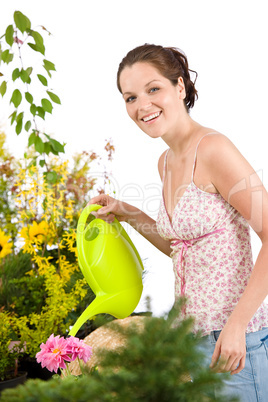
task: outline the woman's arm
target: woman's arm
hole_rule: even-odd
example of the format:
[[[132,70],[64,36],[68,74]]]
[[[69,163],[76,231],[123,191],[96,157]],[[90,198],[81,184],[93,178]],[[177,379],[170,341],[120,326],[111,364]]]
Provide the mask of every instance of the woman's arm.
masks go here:
[[[231,142],[223,135],[214,135],[209,138],[204,138],[200,144],[199,156],[206,165],[211,173],[211,181],[223,197],[246,219],[262,241],[262,246],[247,286],[245,290],[223,329],[216,345],[212,360],[212,366],[215,366],[220,358],[221,371],[231,371],[231,375],[239,372],[244,368],[246,351],[245,342],[245,333],[248,323],[268,294],[268,195],[259,178],[256,173],[250,165]]]
[[[118,221],[124,221],[129,224],[145,238],[166,255],[170,256],[171,250],[170,245],[170,241],[166,241],[159,235],[157,230],[156,223],[153,219],[137,208],[131,205],[121,201],[115,199],[105,194],[102,194],[96,197],[95,197],[90,200],[89,204],[98,204],[104,207],[95,212],[96,216],[108,222],[112,222],[116,216]]]

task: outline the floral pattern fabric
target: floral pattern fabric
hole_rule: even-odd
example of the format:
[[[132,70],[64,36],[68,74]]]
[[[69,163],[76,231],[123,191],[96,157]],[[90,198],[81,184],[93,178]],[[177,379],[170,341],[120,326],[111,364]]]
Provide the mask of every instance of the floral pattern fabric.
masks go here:
[[[215,330],[221,330],[224,326],[240,298],[247,284],[253,268],[252,254],[250,238],[250,229],[246,220],[219,194],[204,192],[195,185],[192,176],[192,181],[183,194],[176,206],[171,221],[168,215],[163,196],[161,202],[157,222],[157,228],[159,233],[164,239],[172,241],[172,256],[175,279],[175,300],[183,294],[187,299],[184,315],[195,317],[194,332],[200,331],[204,336]],[[254,332],[268,326],[268,305],[264,302],[259,308],[249,323],[246,332]],[[163,167],[165,172],[166,159]],[[164,183],[165,173],[162,178]],[[184,317],[178,317],[178,321]]]

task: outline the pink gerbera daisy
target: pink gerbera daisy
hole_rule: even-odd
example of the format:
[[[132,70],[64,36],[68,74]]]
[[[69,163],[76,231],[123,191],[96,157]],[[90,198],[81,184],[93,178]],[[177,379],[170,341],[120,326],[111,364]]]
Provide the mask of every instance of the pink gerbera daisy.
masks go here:
[[[86,363],[91,356],[92,354],[92,348],[83,341],[78,338],[72,336],[68,338],[67,339],[67,349],[68,353],[72,355],[72,360],[75,360],[77,357],[82,360]]]
[[[53,333],[48,339],[47,342],[40,345],[41,351],[36,354],[37,362],[41,364],[42,368],[46,367],[50,371],[57,372],[59,368],[66,369],[65,361],[71,362],[71,359],[68,354],[69,352],[67,339],[66,341],[63,337],[57,336],[55,338]]]

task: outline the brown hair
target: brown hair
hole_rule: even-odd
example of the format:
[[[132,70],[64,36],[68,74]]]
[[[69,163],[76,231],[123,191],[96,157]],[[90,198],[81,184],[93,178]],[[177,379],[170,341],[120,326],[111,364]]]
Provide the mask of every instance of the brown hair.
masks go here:
[[[170,80],[173,85],[177,85],[179,77],[182,77],[184,82],[186,93],[186,97],[184,100],[187,111],[194,106],[195,101],[198,97],[197,91],[195,87],[195,83],[197,78],[197,72],[189,69],[186,55],[179,49],[172,47],[166,47],[150,44],[145,44],[135,48],[127,53],[127,54],[120,63],[117,74],[117,87],[122,94],[120,83],[120,77],[121,73],[125,67],[129,67],[138,62],[146,62],[151,64],[166,78]],[[195,73],[195,78],[194,83],[191,79],[190,72]]]

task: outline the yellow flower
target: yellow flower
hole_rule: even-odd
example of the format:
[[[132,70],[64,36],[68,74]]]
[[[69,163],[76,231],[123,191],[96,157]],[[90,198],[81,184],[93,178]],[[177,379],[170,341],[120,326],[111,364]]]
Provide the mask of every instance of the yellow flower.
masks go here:
[[[4,258],[7,255],[11,253],[12,253],[12,243],[8,243],[10,236],[5,235],[5,234],[0,228],[0,258]]]
[[[36,243],[42,243],[48,240],[48,225],[46,221],[42,221],[38,224],[35,220],[32,225],[30,225],[27,227],[22,228],[20,232],[20,236],[26,241],[30,240],[31,242]]]

